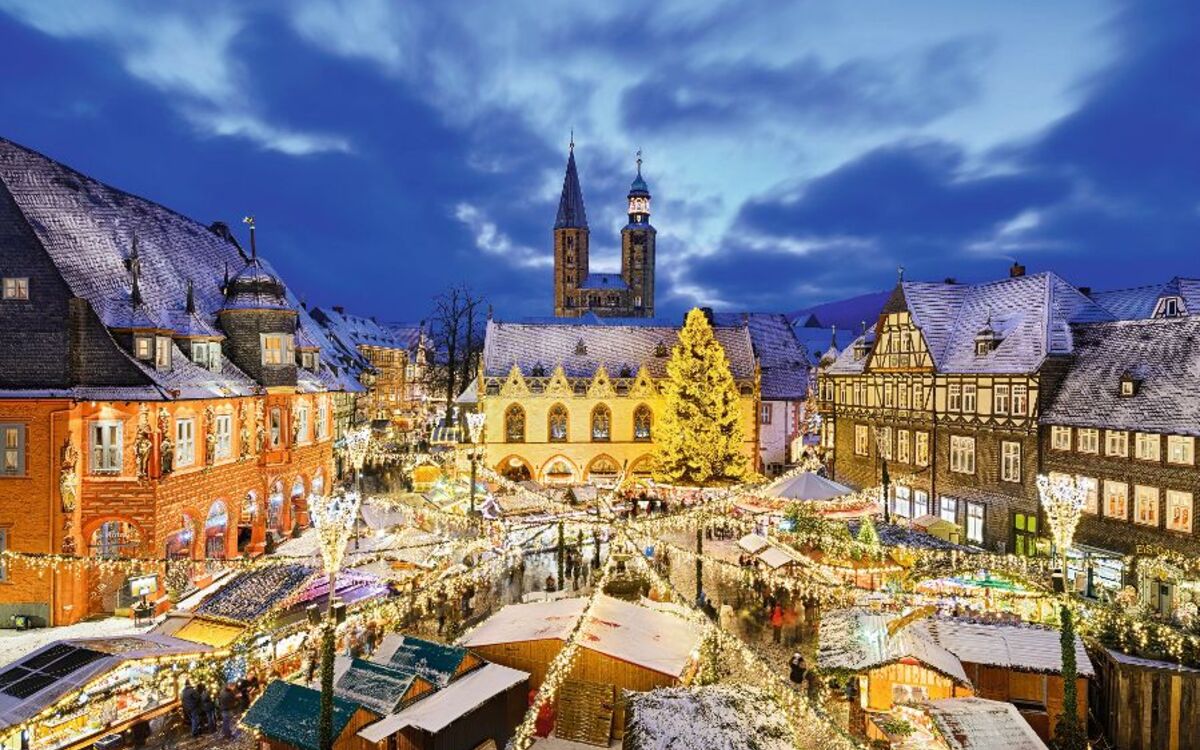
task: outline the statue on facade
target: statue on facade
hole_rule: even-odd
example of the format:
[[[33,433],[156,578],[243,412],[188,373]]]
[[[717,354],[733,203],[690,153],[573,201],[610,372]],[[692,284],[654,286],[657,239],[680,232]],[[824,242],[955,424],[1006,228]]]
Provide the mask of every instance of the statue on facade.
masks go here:
[[[291,441],[293,446],[299,443],[301,426],[299,417],[300,411],[299,403],[294,401],[291,412]]]
[[[78,478],[78,471],[77,466],[80,453],[69,436],[62,449],[60,465],[59,484],[62,512],[68,514],[75,510],[78,492],[77,482]]]
[[[264,409],[262,401],[255,401],[255,420],[258,449],[260,453],[265,451],[267,438],[264,419]]]
[[[153,447],[149,411],[144,403],[139,408],[137,432],[134,441],[137,475],[140,480],[148,479],[150,459]]]
[[[204,413],[205,423],[205,444],[206,464],[210,466],[214,465],[216,461],[216,454],[217,442],[215,412],[211,405],[205,407]]]
[[[247,404],[244,400],[240,408],[239,420],[240,424],[239,436],[240,442],[240,458],[247,459],[251,454],[252,448],[249,423],[250,419]]]
[[[158,412],[158,428],[160,436],[160,445],[159,449],[160,459],[160,475],[164,477],[170,474],[173,470],[173,454],[174,448],[173,443],[169,436],[169,429],[170,419],[169,414],[165,408],[160,408]]]

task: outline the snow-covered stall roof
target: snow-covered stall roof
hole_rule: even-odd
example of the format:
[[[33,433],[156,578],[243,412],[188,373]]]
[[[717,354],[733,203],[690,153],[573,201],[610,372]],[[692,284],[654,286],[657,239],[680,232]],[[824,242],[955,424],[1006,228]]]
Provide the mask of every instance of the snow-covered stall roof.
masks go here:
[[[773,569],[778,569],[787,565],[793,564],[799,560],[799,556],[781,547],[773,545],[769,545],[758,554],[758,559]]]
[[[376,653],[372,657],[372,661],[416,674],[438,687],[443,687],[451,681],[458,672],[461,665],[470,655],[467,649],[461,646],[452,646],[396,633],[385,637]],[[474,664],[478,661],[477,657],[472,657]]]
[[[600,594],[592,613],[593,617],[584,627],[580,642],[582,647],[667,675],[679,677],[686,669],[702,635],[695,625],[662,606],[651,603],[635,604]],[[462,639],[459,644],[469,648],[490,645],[548,639],[565,640],[585,607],[586,599],[572,598],[506,606]]]
[[[1060,631],[1031,625],[1018,625],[976,622],[947,618],[936,618],[914,622],[907,629],[939,645],[954,654],[963,662],[1003,667],[1018,670],[1056,674],[1062,671]],[[1075,644],[1078,675],[1085,677],[1095,677],[1095,672],[1081,638],[1077,634]]]
[[[792,729],[786,717],[772,698],[759,689],[743,685],[714,685],[700,688],[666,688],[631,695],[627,698],[628,718],[623,744],[624,750],[718,750],[747,747],[748,738],[754,738],[754,747],[760,750],[792,750]]]
[[[753,554],[758,552],[768,545],[768,540],[758,534],[748,534],[738,540],[738,546],[747,552]]]
[[[824,501],[850,494],[854,491],[849,487],[820,476],[812,472],[804,472],[797,475],[776,480],[765,489],[765,494],[774,497],[785,499],[807,501]]]
[[[997,748],[1008,750],[1046,750],[1046,746],[1013,704],[974,697],[937,700],[930,702],[925,709],[937,728],[942,738],[951,750],[993,750]]]
[[[49,643],[5,667],[0,673],[0,728],[24,722],[56,704],[60,699],[127,662],[147,658],[166,659],[199,656],[213,651],[208,647],[164,635],[131,634],[114,637],[72,639]]]
[[[413,727],[435,734],[495,696],[528,679],[529,673],[490,663],[430,695],[417,701],[408,707],[366,727],[359,732],[358,736],[372,743],[382,742],[388,737],[408,727]]]
[[[822,669],[842,669],[854,672],[861,672],[908,658],[916,659],[938,672],[963,684],[971,684],[958,657],[929,638],[909,627],[902,627],[890,635],[888,624],[899,615],[874,613],[861,610],[841,610],[822,617],[818,663]]]

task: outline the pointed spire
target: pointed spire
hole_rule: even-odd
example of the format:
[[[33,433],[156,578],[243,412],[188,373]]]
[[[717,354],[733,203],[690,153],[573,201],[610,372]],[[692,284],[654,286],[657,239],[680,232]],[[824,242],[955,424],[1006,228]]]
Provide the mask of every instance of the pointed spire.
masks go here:
[[[559,207],[554,229],[567,228],[588,229],[583,197],[573,152],[573,134]]]
[[[187,284],[186,295],[186,312],[190,314],[195,314],[196,310],[195,303],[193,282],[189,279]]]
[[[636,153],[636,175],[634,180],[632,181],[629,193],[629,197],[642,196],[649,198],[650,195],[647,184],[642,175],[641,170],[643,161],[642,154],[642,150],[638,149]]]
[[[831,328],[831,347],[835,349],[839,348],[838,347],[837,342],[837,326],[833,325]]]
[[[140,260],[137,235],[132,238],[132,248],[131,255],[128,261],[129,270],[132,276],[131,299],[132,305],[136,307],[142,305],[143,299],[140,290],[139,278],[140,276]]]
[[[256,250],[255,223],[255,218],[252,216],[245,216],[242,222],[249,226],[251,253],[251,260],[256,259],[257,255]]]
[[[903,283],[904,279],[904,272],[905,270],[903,265],[899,265],[897,268],[898,278],[898,283]]]

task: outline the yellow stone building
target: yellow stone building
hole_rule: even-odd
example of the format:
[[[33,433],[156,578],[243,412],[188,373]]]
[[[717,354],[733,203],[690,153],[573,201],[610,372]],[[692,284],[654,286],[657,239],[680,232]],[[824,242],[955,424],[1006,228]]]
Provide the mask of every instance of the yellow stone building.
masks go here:
[[[587,317],[571,320],[488,323],[479,387],[479,407],[485,415],[486,464],[513,480],[532,479],[545,484],[609,483],[625,465],[632,475],[647,475],[651,468],[656,425],[664,406],[658,387],[680,328],[653,320],[624,320]],[[757,365],[746,325],[714,327],[714,335],[725,351],[740,392],[746,453],[753,461],[756,457],[759,386]]]

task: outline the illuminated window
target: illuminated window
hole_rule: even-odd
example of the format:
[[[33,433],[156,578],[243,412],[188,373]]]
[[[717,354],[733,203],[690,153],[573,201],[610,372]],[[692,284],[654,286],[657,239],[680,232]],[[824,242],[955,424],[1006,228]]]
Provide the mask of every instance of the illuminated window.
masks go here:
[[[593,409],[591,420],[591,435],[593,441],[608,441],[611,436],[611,413],[607,406],[599,405]]]
[[[1140,525],[1158,526],[1159,498],[1159,490],[1155,487],[1135,485],[1134,492],[1134,521]]]
[[[1168,530],[1191,533],[1192,529],[1193,505],[1193,493],[1171,490],[1167,490],[1166,495],[1166,521]]]
[[[195,423],[193,419],[177,419],[175,425],[176,440],[175,445],[175,467],[182,467],[191,466],[195,460]]]
[[[23,476],[25,472],[25,460],[26,428],[24,424],[10,424],[0,424],[0,448],[3,452],[0,467],[0,475],[15,476]]]
[[[1106,448],[1105,452],[1107,456],[1120,457],[1126,457],[1128,454],[1128,433],[1124,431],[1106,430]]]
[[[1077,485],[1085,492],[1085,498],[1083,510],[1089,513],[1095,514],[1099,512],[1098,495],[1099,487],[1097,479],[1093,477],[1081,476],[1076,476]]]
[[[524,442],[525,438],[525,413],[521,406],[517,404],[512,404],[506,409],[504,417],[505,433],[506,442],[515,443]]]
[[[1063,426],[1051,426],[1051,447],[1057,451],[1069,451],[1071,448],[1071,428]]]
[[[861,456],[865,456],[869,455],[869,451],[870,435],[868,426],[861,424],[855,424],[855,454]]]
[[[950,465],[951,471],[956,473],[975,474],[975,438],[963,436],[950,436]]]
[[[1173,464],[1192,465],[1194,462],[1194,438],[1190,436],[1181,436],[1173,435],[1167,437],[1167,461]]]
[[[1128,520],[1128,485],[1124,483],[1105,480],[1104,485],[1104,513],[1105,517],[1121,520]]]
[[[650,441],[652,434],[652,428],[653,416],[650,408],[645,405],[640,405],[635,409],[634,416],[634,441]]]
[[[1001,446],[1001,480],[1008,482],[1022,482],[1022,460],[1021,444],[1017,442],[1002,441]]]
[[[1160,436],[1157,434],[1145,433],[1136,433],[1135,446],[1135,457],[1140,460],[1157,461],[1160,459]]]
[[[3,300],[29,300],[29,281],[27,277],[5,277],[3,280]]]
[[[1099,454],[1099,430],[1095,428],[1079,428],[1077,432],[1078,444],[1078,449],[1080,453]]]

